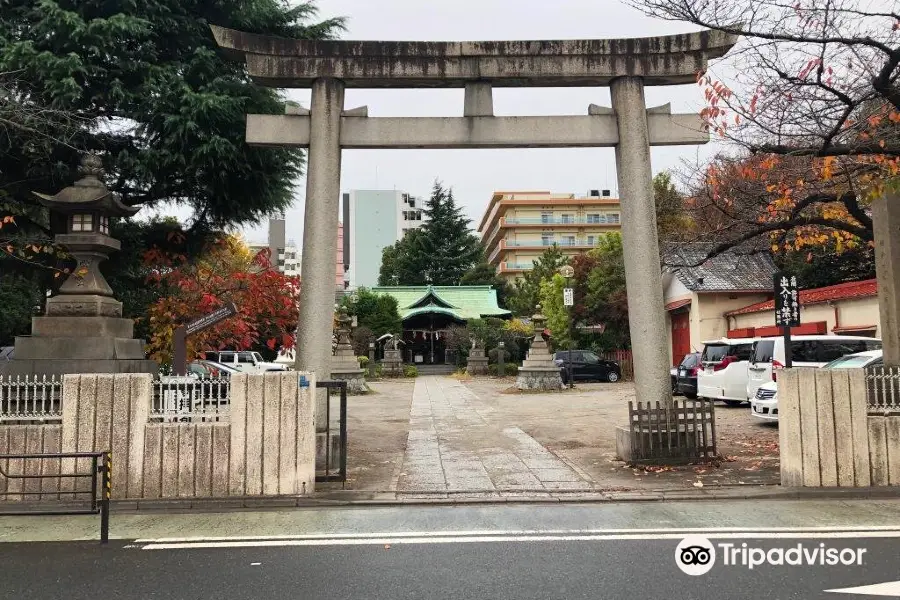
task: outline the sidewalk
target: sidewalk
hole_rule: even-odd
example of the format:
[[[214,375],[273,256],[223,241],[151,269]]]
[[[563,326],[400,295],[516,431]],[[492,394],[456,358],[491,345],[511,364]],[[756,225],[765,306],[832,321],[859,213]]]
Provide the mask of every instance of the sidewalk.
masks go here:
[[[733,500],[702,503],[678,501],[664,502],[637,502],[548,505],[522,504],[461,506],[327,507],[218,512],[158,513],[134,513],[113,511],[110,522],[112,539],[127,540],[169,538],[201,538],[246,536],[265,537],[391,532],[446,531],[561,529],[568,530],[635,528],[697,528],[718,527],[764,529],[794,527],[876,527],[896,524],[900,519],[900,499],[844,500],[805,499],[801,500]],[[0,517],[0,553],[4,542],[99,540],[99,518],[95,516],[35,516],[31,517]]]

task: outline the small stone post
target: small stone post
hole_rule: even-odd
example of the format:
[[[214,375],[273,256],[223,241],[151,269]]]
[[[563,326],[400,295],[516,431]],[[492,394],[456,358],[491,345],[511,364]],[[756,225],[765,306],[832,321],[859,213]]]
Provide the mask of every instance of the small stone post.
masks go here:
[[[368,365],[368,374],[370,378],[374,378],[376,376],[375,343],[371,341],[368,345],[368,356],[369,360]]]
[[[498,344],[498,374],[501,378],[505,376],[505,342],[501,341]]]

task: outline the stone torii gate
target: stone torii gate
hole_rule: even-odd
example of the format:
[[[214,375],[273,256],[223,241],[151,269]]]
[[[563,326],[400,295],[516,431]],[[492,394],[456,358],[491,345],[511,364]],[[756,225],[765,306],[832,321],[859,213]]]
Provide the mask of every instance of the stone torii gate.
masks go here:
[[[321,378],[329,376],[333,306],[333,266],[338,222],[342,149],[427,148],[514,148],[615,147],[637,400],[671,402],[668,352],[649,146],[704,144],[710,139],[698,114],[672,114],[668,105],[647,110],[643,86],[691,84],[707,67],[708,60],[725,55],[738,38],[713,31],[650,38],[595,40],[456,42],[305,41],[258,35],[212,26],[214,37],[224,51],[244,59],[253,81],[273,88],[312,88],[310,110],[287,106],[285,115],[248,115],[246,139],[251,145],[309,147],[297,367],[313,371]],[[345,88],[465,88],[464,117],[412,118],[369,118],[367,107],[344,110]],[[494,117],[492,87],[571,87],[610,86],[613,108],[590,105],[586,115]]]

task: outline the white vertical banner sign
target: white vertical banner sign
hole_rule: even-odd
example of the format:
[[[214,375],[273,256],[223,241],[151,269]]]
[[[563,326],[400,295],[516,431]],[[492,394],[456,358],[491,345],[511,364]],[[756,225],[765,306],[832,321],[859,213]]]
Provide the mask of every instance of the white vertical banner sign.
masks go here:
[[[573,288],[563,288],[563,296],[564,306],[569,307],[574,305],[574,293]]]

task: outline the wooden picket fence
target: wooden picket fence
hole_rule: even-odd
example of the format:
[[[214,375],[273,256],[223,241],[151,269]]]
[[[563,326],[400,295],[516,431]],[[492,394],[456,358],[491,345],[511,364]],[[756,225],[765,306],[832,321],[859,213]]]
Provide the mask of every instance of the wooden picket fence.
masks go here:
[[[631,436],[632,462],[638,463],[645,462],[687,462],[711,460],[717,458],[714,401],[697,399],[698,400],[675,400],[674,405],[669,411],[658,402],[653,406],[649,403],[628,401]]]

